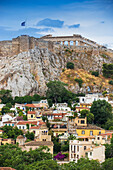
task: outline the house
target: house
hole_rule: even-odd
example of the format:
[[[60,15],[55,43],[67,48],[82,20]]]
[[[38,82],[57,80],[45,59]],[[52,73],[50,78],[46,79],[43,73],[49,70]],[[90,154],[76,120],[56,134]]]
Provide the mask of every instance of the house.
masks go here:
[[[40,122],[38,126],[32,126],[29,130],[29,132],[33,132],[35,135],[36,142],[37,141],[51,141],[51,135],[48,135],[48,129],[45,123],[44,122]]]
[[[0,127],[2,127],[5,121],[6,122],[13,120],[13,117],[8,114],[6,114],[2,116],[2,120],[0,122]]]
[[[75,125],[78,126],[85,126],[86,128],[87,124],[87,118],[86,117],[84,118],[76,117],[74,120]]]
[[[35,105],[33,104],[27,104],[24,106],[29,108],[29,111],[32,111],[36,109]]]
[[[87,107],[84,107],[76,106],[76,111],[79,112],[83,110],[88,110],[89,111],[91,110]]]
[[[86,126],[78,126],[76,127],[76,131],[79,137],[80,136],[94,136],[99,135],[105,133],[105,130],[95,125],[89,124]]]
[[[35,111],[28,111],[27,113],[27,117],[28,121],[42,121],[42,116],[41,112]]]
[[[93,104],[89,103],[80,103],[80,107],[89,108],[91,108],[91,105]]]
[[[6,114],[2,116],[2,122],[6,122],[14,119],[13,118],[13,117],[8,114]]]
[[[6,121],[8,122],[4,122],[3,125],[3,126],[7,125],[5,126],[12,126],[12,127],[16,126],[17,122],[15,121]]]
[[[29,127],[29,128],[33,125],[37,125],[37,121],[21,121],[19,122],[18,122],[16,126],[19,127],[17,128],[23,130],[27,129],[27,124]]]
[[[108,97],[106,96],[107,97],[103,97],[99,94],[98,93],[94,94],[86,94],[85,97],[79,97],[80,102],[81,104],[84,103],[88,103],[86,104],[90,103],[93,103],[94,101],[101,100],[106,100],[108,103]]]
[[[54,128],[50,129],[52,130],[54,136],[57,137],[59,135],[63,134],[67,132],[67,128]]]
[[[87,157],[91,160],[92,159],[96,160],[97,158],[101,164],[103,162],[105,161],[105,146],[102,145],[98,146],[94,145],[91,140],[79,141],[81,140],[70,140],[69,143],[69,161],[75,161],[77,164],[78,159],[82,158],[83,157]]]
[[[59,111],[71,111],[71,108],[67,106],[69,105],[66,103],[55,103],[57,104],[53,104],[52,108],[54,108]]]
[[[20,144],[19,145],[19,146],[24,145],[25,141],[25,137],[24,137],[21,135],[19,135],[16,140],[16,143]]]
[[[53,142],[51,141],[32,141],[28,142],[23,144],[25,145],[21,146],[22,150],[22,151],[26,151],[24,150],[29,151],[30,149],[34,150],[40,147],[41,146],[47,146],[50,150],[49,151],[52,155],[53,153]],[[44,152],[49,152],[47,150]]]
[[[15,110],[16,112],[17,108],[22,110],[25,111],[26,109],[25,105],[26,106],[25,104],[21,104],[15,103]]]
[[[2,145],[9,144],[15,144],[15,140],[10,138],[6,139],[4,139],[0,138],[0,142]]]

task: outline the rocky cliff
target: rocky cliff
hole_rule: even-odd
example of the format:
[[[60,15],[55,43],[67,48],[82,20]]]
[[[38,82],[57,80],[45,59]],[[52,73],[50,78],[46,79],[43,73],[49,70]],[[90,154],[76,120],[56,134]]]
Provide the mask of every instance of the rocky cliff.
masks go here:
[[[111,51],[107,50],[94,49],[90,47],[77,47],[75,48],[58,45],[54,45],[54,48],[50,49],[46,48],[42,48],[38,46],[33,49],[28,49],[28,51],[22,52],[16,55],[8,56],[0,56],[0,89],[8,89],[12,90],[12,96],[18,96],[31,95],[35,93],[39,93],[41,95],[45,95],[47,88],[46,83],[52,80],[60,80],[68,84],[67,88],[75,93],[78,92],[87,92],[89,86],[92,92],[100,92],[106,90],[106,89],[111,92],[113,91],[113,87],[107,82],[110,81],[102,76],[102,63],[113,63],[113,54]],[[75,70],[66,69],[66,65],[68,61],[73,62],[75,66]],[[76,78],[82,78],[84,82],[81,89],[78,84],[73,80]],[[99,71],[100,75],[99,78],[91,75],[90,71]]]

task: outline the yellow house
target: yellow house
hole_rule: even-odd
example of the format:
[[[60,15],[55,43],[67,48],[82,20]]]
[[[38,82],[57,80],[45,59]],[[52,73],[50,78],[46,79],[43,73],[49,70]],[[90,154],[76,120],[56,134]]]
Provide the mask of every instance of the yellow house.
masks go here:
[[[42,121],[42,114],[40,112],[32,111],[28,111],[27,116],[28,121]]]
[[[83,110],[89,110],[87,111],[91,110],[87,107],[84,107],[76,106],[76,111],[79,112]]]
[[[85,128],[85,126],[77,126],[76,131],[79,137],[80,136],[93,136],[105,133],[105,130],[99,127],[98,127],[95,125],[88,124]]]
[[[80,103],[80,107],[91,108],[91,105],[93,104],[89,103]]]
[[[86,118],[82,118],[76,117],[74,121],[75,125],[80,126],[87,126],[87,118],[85,117]]]

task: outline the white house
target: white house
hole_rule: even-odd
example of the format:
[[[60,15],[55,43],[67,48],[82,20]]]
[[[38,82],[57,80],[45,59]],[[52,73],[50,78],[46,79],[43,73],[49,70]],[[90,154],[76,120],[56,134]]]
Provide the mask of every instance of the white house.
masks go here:
[[[95,101],[100,100],[104,100],[108,101],[108,97],[103,97],[98,94],[86,94],[85,97],[79,97],[79,98],[80,101],[78,102],[83,103],[93,103]]]
[[[3,123],[6,122],[13,120],[13,117],[8,114],[6,114],[2,116],[2,121],[0,121],[0,127],[3,126]]]

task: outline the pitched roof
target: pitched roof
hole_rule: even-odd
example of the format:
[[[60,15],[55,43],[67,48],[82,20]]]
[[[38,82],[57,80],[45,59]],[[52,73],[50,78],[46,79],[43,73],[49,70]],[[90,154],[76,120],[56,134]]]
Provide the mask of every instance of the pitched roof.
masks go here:
[[[23,125],[30,124],[37,125],[37,121],[20,121],[16,124],[19,125]]]
[[[35,105],[31,104],[27,104],[24,106],[35,108]]]
[[[34,111],[28,111],[27,115],[28,114],[36,114],[36,112]]]
[[[102,128],[95,125],[89,124],[86,126],[77,126],[76,129],[92,129],[101,130],[105,130],[103,129]]]
[[[16,169],[9,167],[0,167],[0,170],[16,170]]]
[[[52,145],[53,147],[53,142],[51,141],[31,141],[26,143],[23,145],[28,146],[48,146]]]
[[[20,135],[16,138],[18,139],[22,139],[25,138],[21,135]]]

